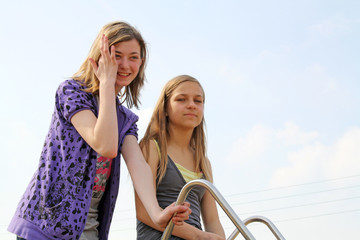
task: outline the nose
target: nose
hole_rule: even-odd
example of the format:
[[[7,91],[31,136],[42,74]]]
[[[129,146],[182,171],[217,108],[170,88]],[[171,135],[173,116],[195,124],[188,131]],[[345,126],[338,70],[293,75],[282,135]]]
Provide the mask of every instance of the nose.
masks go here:
[[[127,58],[121,58],[118,62],[119,67],[123,69],[127,69],[129,66],[129,62]]]
[[[197,107],[194,101],[195,100],[190,100],[188,103],[188,108],[196,108]]]

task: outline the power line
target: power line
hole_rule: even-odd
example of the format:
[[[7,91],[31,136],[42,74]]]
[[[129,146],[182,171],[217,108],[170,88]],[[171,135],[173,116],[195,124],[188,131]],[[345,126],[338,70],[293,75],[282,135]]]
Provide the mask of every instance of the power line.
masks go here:
[[[341,214],[345,213],[349,213],[356,212],[360,211],[360,209],[354,209],[352,210],[346,210],[338,212],[334,212],[321,214],[308,216],[293,218],[286,219],[274,221],[274,222],[281,223],[279,222],[284,222],[300,220],[312,218],[322,217],[325,216]]]
[[[315,184],[327,182],[334,181],[342,180],[351,178],[360,177],[360,173],[359,175],[355,175],[342,177],[329,179],[322,180],[311,182],[304,183],[298,184],[290,185],[279,187],[264,189],[260,190],[256,190],[247,192],[232,194],[227,195],[224,197],[231,197],[239,195],[243,195],[255,193],[271,191],[276,190],[284,189],[288,188],[301,186]]]
[[[290,206],[286,207],[276,208],[261,210],[254,212],[255,211],[249,212],[236,213],[238,214],[236,215],[248,215],[246,214],[252,215],[259,212],[266,212],[282,210],[287,209],[303,207],[311,206],[316,205],[331,203],[342,201],[345,201],[360,198],[360,196],[355,196],[357,197],[351,197],[347,198],[337,199],[325,201],[315,202],[304,204]],[[221,217],[227,217],[225,216],[227,215],[223,216]]]
[[[315,218],[328,216],[332,215],[336,215],[348,213],[359,212],[360,210],[360,209],[353,209],[351,210],[347,210],[335,212],[326,213],[322,214],[306,216],[302,217],[291,218],[279,220],[275,220],[271,222],[278,223],[287,222],[301,220]],[[229,226],[225,227],[224,225],[224,229],[229,229],[233,226]]]
[[[247,194],[254,193],[264,192],[282,189],[313,184],[321,183],[326,182],[335,181],[352,178],[359,177],[360,177],[360,173],[359,175],[355,175],[336,178],[317,181],[299,184],[291,185],[275,188],[266,189],[247,192],[234,194],[227,195],[226,197],[232,197],[234,196]],[[285,198],[295,197],[303,195],[307,195],[326,192],[333,191],[341,190],[349,188],[359,187],[360,185],[354,185],[356,186],[352,186],[339,188],[327,190],[312,192],[286,196],[264,199],[256,200],[247,202],[233,203],[230,205],[237,205],[246,204],[265,201],[280,199]],[[129,211],[134,211],[134,209],[126,209],[122,210],[118,210],[114,213],[122,214]],[[128,220],[131,218],[126,218],[128,219],[124,219],[124,220]]]
[[[328,179],[317,181],[291,185],[273,188],[271,188],[246,192],[227,195],[225,197],[230,197],[255,193],[266,192],[283,189],[301,186],[316,184],[347,179],[353,178],[360,177],[360,174],[356,175],[348,176],[343,177]],[[259,202],[288,198],[301,196],[314,194],[327,192],[359,187],[360,185],[353,185],[355,186],[350,186],[339,188],[330,189],[312,192],[297,194],[290,195],[279,197],[270,198],[244,202],[234,203],[230,205],[236,205],[247,204]],[[320,202],[316,202],[307,204],[297,205],[287,207],[270,209],[264,210],[262,212],[268,211],[272,211],[286,209],[322,204],[339,201],[343,201],[358,198],[360,197],[352,197],[350,198],[340,199]],[[338,212],[328,213],[303,217],[296,218],[292,218],[276,221],[277,222],[282,222],[300,220],[310,218],[320,217],[325,216],[346,213],[360,211],[360,209],[354,209],[356,210],[351,210]],[[121,213],[129,211],[134,211],[134,209],[125,209],[121,210],[114,211],[117,213]],[[117,220],[113,221],[114,222],[122,221],[133,220],[133,218],[125,218]],[[111,231],[120,231],[133,230],[133,228],[126,228],[128,229],[116,230]],[[8,225],[4,224],[0,226],[1,227]],[[2,235],[7,233],[0,233]],[[247,213],[241,213],[244,214],[249,214]]]
[[[236,205],[247,204],[259,202],[274,200],[283,199],[288,198],[301,196],[315,194],[321,193],[334,191],[343,190],[347,189],[360,187],[360,185],[353,185],[355,186],[350,186],[338,188],[323,190],[311,192],[296,194],[284,196],[278,197],[269,198],[256,200],[246,202],[242,202],[230,204],[233,205],[231,206]]]

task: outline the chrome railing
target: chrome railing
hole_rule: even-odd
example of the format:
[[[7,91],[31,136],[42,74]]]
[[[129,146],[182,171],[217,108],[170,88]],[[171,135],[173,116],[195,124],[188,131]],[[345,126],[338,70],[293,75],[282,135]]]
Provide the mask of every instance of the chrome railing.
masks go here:
[[[279,240],[285,240],[285,239],[281,233],[277,228],[270,220],[265,217],[261,216],[253,216],[244,220],[244,222],[246,226],[251,223],[255,222],[259,222],[264,224],[268,227],[275,237]],[[227,240],[232,240],[236,238],[239,233],[239,230],[236,228],[228,238]]]
[[[182,189],[179,194],[176,204],[178,205],[183,203],[187,197],[192,188],[196,186],[201,186],[210,192],[219,205],[231,220],[234,224],[236,228],[234,232],[230,236],[228,239],[229,240],[235,239],[240,232],[246,240],[255,240],[255,238],[245,225],[255,222],[260,222],[266,224],[268,227],[276,237],[277,239],[282,240],[286,240],[279,231],[271,221],[264,217],[260,216],[256,216],[248,218],[243,223],[240,219],[220,193],[213,184],[206,180],[200,179],[188,182]],[[170,221],[164,231],[161,239],[166,240],[170,237],[174,227],[173,221]]]

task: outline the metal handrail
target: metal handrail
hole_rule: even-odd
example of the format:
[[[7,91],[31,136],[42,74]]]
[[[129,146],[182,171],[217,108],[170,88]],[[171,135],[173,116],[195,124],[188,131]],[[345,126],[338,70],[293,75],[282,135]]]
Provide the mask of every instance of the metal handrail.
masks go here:
[[[191,189],[196,186],[199,185],[207,189],[218,203],[219,205],[229,217],[236,227],[246,240],[255,240],[254,236],[251,233],[226,201],[212,183],[206,180],[202,179],[196,179],[198,180],[193,180],[189,182],[184,186],[180,192],[177,200],[176,205],[182,204],[185,200]],[[170,237],[173,230],[174,224],[172,221],[170,221],[164,231],[161,239],[166,240]]]
[[[265,224],[271,231],[278,240],[285,240],[285,239],[280,232],[272,222],[268,219],[262,216],[253,216],[246,219],[242,222],[240,219],[220,193],[211,182],[203,179],[197,179],[189,182],[182,188],[177,199],[176,205],[182,204],[184,202],[192,188],[199,185],[203,187],[210,192],[210,193],[234,224],[236,228],[227,240],[234,240],[240,232],[246,240],[255,240],[255,238],[245,225],[255,222],[260,222]],[[162,235],[161,240],[166,240],[170,237],[174,227],[174,223],[170,220]]]
[[[264,224],[268,227],[275,237],[279,240],[285,240],[284,236],[281,233],[277,228],[268,218],[261,216],[253,216],[244,220],[244,222],[246,226],[254,222],[259,222]],[[228,240],[232,240],[236,238],[239,233],[238,229],[235,229],[229,237]]]

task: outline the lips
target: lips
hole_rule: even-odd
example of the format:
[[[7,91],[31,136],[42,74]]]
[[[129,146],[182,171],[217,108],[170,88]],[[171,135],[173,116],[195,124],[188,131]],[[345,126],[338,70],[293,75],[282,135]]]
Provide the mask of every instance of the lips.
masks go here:
[[[130,76],[130,73],[119,73],[117,74],[121,77],[126,77]]]

